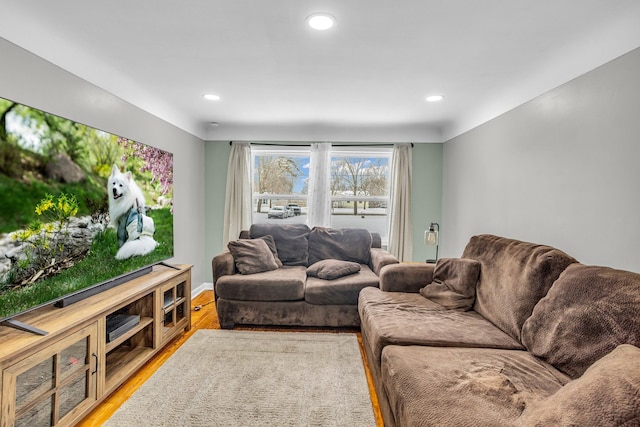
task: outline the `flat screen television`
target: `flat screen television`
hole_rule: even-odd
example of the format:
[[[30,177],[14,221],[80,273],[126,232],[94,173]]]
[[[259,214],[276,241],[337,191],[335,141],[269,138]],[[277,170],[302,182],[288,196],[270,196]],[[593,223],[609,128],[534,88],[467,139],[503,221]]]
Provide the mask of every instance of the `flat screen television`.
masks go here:
[[[152,266],[173,257],[173,156],[170,152],[81,124],[4,98],[0,98],[0,325],[23,326],[16,316],[46,305],[63,306],[150,271]]]

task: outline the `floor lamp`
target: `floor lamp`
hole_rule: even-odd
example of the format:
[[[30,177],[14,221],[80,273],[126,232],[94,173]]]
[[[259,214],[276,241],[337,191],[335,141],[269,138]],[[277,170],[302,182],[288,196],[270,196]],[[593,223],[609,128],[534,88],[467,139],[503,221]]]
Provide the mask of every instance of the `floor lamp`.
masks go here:
[[[438,258],[439,238],[439,223],[432,222],[429,227],[428,231],[425,231],[424,237],[424,241],[425,245],[433,246],[434,244],[436,247],[436,252],[435,259],[427,259],[426,262],[429,263],[436,263]]]

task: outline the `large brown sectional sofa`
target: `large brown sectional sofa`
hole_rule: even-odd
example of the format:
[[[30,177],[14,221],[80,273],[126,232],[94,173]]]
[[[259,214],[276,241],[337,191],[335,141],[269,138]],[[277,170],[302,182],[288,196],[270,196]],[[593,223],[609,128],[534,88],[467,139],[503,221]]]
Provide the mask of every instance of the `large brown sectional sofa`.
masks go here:
[[[378,287],[380,270],[388,264],[398,263],[397,259],[381,247],[380,235],[361,229],[354,228],[336,229],[321,227],[309,228],[306,224],[253,224],[250,229],[242,232],[238,241],[229,242],[229,249],[215,256],[212,261],[215,300],[219,322],[222,328],[233,328],[235,324],[305,326],[358,327],[360,323],[357,306],[359,291],[365,287]]]
[[[379,288],[363,288],[359,297],[362,337],[386,426],[604,426],[640,426],[640,274],[603,267],[582,265],[570,256],[555,248],[489,235],[472,236],[460,259],[442,259],[436,264],[397,264],[382,268]]]

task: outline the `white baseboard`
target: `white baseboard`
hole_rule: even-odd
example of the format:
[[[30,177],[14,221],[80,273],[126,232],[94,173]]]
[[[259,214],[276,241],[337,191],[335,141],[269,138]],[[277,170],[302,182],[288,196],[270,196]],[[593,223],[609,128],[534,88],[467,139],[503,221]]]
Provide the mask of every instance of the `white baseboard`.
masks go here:
[[[201,293],[206,290],[213,290],[213,283],[209,283],[205,282],[194,288],[192,288],[191,297],[192,299],[199,295]]]

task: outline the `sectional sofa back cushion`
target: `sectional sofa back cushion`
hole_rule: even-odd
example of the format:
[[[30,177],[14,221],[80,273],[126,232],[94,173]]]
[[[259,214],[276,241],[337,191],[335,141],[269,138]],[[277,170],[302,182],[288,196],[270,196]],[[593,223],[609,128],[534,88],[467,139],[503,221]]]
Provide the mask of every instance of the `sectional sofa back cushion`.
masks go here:
[[[568,265],[577,261],[563,252],[554,248],[491,235],[479,235],[471,238],[461,257],[474,259],[480,262],[481,266],[476,292],[476,300],[472,308],[519,342],[521,339],[521,329],[526,319],[530,317],[534,307]]]
[[[335,229],[323,227],[314,227],[309,234],[309,266],[324,259],[336,259],[344,261],[350,261],[368,265],[370,261],[370,252],[372,241],[372,237],[368,230],[357,228],[349,228]]]
[[[593,364],[581,377],[570,382],[553,394],[544,399],[527,406],[517,425],[529,426],[637,426],[640,422],[640,348],[628,345],[620,345],[613,351]]]
[[[622,343],[640,346],[640,274],[603,267],[574,264],[568,268],[553,285],[546,296],[535,306],[532,316],[523,324],[522,341],[526,348],[536,356],[543,359],[572,378],[580,377],[593,363],[609,353]]]
[[[310,229],[306,224],[254,224],[250,227],[249,234],[250,238],[254,239],[270,235],[274,239],[277,249],[278,256],[283,265],[290,266],[307,266],[309,256],[308,241]]]

